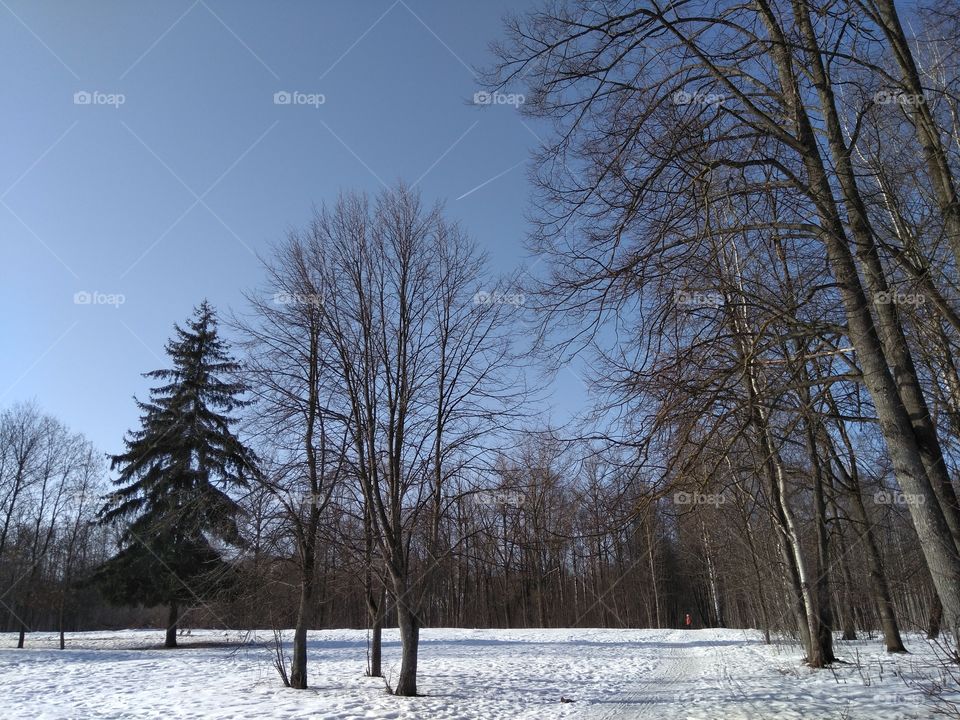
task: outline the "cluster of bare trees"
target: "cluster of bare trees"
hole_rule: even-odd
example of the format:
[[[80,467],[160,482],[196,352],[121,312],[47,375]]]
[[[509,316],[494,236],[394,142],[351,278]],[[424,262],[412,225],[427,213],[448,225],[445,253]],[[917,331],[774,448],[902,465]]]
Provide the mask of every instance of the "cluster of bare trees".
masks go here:
[[[27,631],[39,625],[60,630],[62,647],[65,631],[89,623],[93,617],[83,599],[96,598],[96,592],[78,585],[103,558],[107,540],[106,534],[95,526],[93,520],[104,484],[106,467],[103,459],[81,435],[72,433],[59,421],[42,413],[33,404],[22,404],[0,411],[0,585],[0,623],[4,630],[19,632],[18,647],[23,647]]]
[[[389,597],[401,635],[404,656],[394,692],[401,695],[416,695],[417,654],[424,596],[438,565],[454,550],[441,530],[449,504],[474,483],[524,394],[508,335],[512,304],[479,301],[477,293],[492,291],[482,257],[461,230],[445,218],[441,207],[425,208],[415,193],[401,186],[371,200],[360,194],[343,195],[333,206],[319,210],[309,228],[291,234],[267,262],[268,288],[250,298],[254,314],[238,324],[248,338],[246,371],[255,399],[253,431],[264,441],[270,461],[264,471],[265,503],[283,517],[279,527],[299,569],[300,596],[289,682],[296,687],[306,687],[306,630],[314,622],[317,549],[330,525],[320,519],[333,512],[333,529],[346,525],[362,529],[353,549],[375,638],[369,673],[380,676],[379,634]]]
[[[682,627],[687,612],[695,626],[761,627],[768,638],[798,634],[791,597],[784,584],[783,565],[774,518],[755,484],[733,481],[706,489],[697,482],[658,488],[656,474],[639,469],[629,453],[588,443],[559,441],[549,433],[521,435],[513,448],[501,451],[483,479],[447,488],[448,501],[438,532],[451,552],[430,568],[426,553],[414,554],[415,573],[430,576],[421,593],[418,617],[425,627]],[[834,629],[849,639],[881,631],[889,643],[901,630],[925,630],[936,599],[906,507],[889,488],[882,450],[861,460],[877,468],[861,476],[860,520],[836,512],[846,497],[830,490],[832,537],[827,601]],[[376,614],[393,595],[377,573],[370,577],[369,528],[365,528],[356,489],[344,496],[334,491],[319,514],[307,627],[397,625],[396,613]],[[262,512],[278,505],[258,502],[255,526],[274,530],[250,533],[259,540],[258,561],[250,565],[257,592],[245,597],[246,606],[224,614],[240,626],[290,627],[299,621],[297,584],[305,568],[294,550],[288,513]],[[786,457],[797,525],[805,546],[816,546],[813,504],[803,501],[804,457],[797,453]],[[877,604],[874,583],[883,582],[886,604]],[[375,641],[370,649],[370,666],[379,669]],[[862,539],[869,531],[873,545]]]
[[[831,589],[843,576],[844,546],[864,553],[874,607],[890,650],[902,649],[884,545],[867,488],[876,483],[909,514],[925,563],[917,582],[933,584],[933,621],[941,619],[955,642],[960,630],[960,518],[954,484],[958,401],[956,284],[960,245],[960,209],[956,188],[960,127],[957,121],[957,5],[923,8],[905,18],[891,0],[680,1],[676,2],[562,2],[513,21],[491,83],[528,83],[526,113],[553,121],[556,132],[537,157],[540,218],[535,242],[554,267],[539,296],[547,328],[573,327],[567,349],[587,336],[603,360],[597,385],[621,420],[614,442],[629,446],[661,471],[657,484],[663,492],[735,493],[750,504],[741,535],[755,545],[776,540],[775,568],[812,666],[833,660]]]
[[[797,633],[788,594],[785,590],[773,519],[752,487],[732,483],[709,494],[695,485],[660,493],[651,476],[639,476],[628,455],[580,443],[560,442],[547,433],[523,435],[514,449],[500,452],[483,483],[453,490],[438,531],[448,546],[455,549],[433,567],[420,604],[420,618],[426,627],[681,627],[688,612],[695,626],[760,627],[769,638]],[[863,525],[844,515],[836,518],[829,601],[835,629],[848,639],[882,630],[887,606],[899,628],[926,631],[935,596],[907,510],[885,484],[881,458],[877,471],[862,479]],[[322,511],[315,550],[310,627],[371,626],[365,531],[355,498],[342,505],[335,495]],[[288,627],[297,620],[298,595],[292,589],[304,567],[284,554],[293,548],[282,515],[262,514],[259,526],[273,525],[274,532],[258,533],[260,562],[250,566],[260,595],[250,594],[230,615],[238,625]],[[810,504],[800,504],[797,515],[807,545],[816,542]],[[890,606],[877,605],[871,585],[877,578],[885,582]],[[869,528],[875,542],[872,548],[861,539],[862,528]],[[396,618],[379,616],[380,623],[396,624]]]

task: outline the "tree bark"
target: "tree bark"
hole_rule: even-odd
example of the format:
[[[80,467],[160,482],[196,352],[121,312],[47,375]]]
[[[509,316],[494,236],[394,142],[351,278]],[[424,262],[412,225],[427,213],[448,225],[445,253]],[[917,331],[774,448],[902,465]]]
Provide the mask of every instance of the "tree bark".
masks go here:
[[[401,596],[397,602],[398,622],[402,647],[402,655],[400,675],[394,693],[400,696],[417,696],[417,673],[419,630],[419,620],[409,605],[405,597]]]
[[[308,688],[307,677],[307,632],[311,616],[314,589],[312,557],[308,566],[304,568],[304,575],[301,581],[298,614],[293,643],[293,654],[291,662],[290,681],[290,687],[297,689],[304,689]]]
[[[61,599],[61,602],[58,611],[59,648],[62,650],[65,649],[65,639],[64,622],[65,608],[64,610],[65,600]]]
[[[657,571],[654,552],[654,537],[653,518],[655,514],[655,510],[651,509],[651,516],[647,520],[647,551],[651,582],[651,586],[653,597],[656,628],[658,629],[662,627],[660,598],[657,576]]]
[[[380,589],[379,600],[374,594],[372,588],[367,588],[367,603],[368,615],[371,625],[371,636],[369,650],[367,675],[371,677],[382,677],[382,635],[383,621],[386,609],[386,592],[384,588]]]
[[[943,611],[942,605],[935,593],[933,599],[934,604],[930,611],[926,633],[927,640],[936,640],[940,635]]]
[[[812,412],[808,412],[805,421],[808,450],[813,471],[813,491],[817,552],[817,576],[815,580],[815,610],[817,614],[818,646],[817,655],[823,664],[829,664],[835,661],[832,636],[833,618],[830,602],[830,575],[831,567],[829,547],[829,531],[827,525],[827,514],[824,490],[824,475],[816,441],[816,433],[812,425]],[[803,392],[808,411],[811,411],[809,393],[805,387]]]
[[[179,618],[179,608],[177,600],[171,600],[169,606],[168,623],[165,636],[165,648],[177,648],[177,629]]]

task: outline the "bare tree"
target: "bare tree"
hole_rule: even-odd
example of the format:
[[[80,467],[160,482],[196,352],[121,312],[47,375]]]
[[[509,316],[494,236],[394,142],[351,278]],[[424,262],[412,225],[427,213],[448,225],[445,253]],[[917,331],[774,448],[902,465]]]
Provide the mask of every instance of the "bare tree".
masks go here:
[[[321,334],[331,349],[328,393],[342,402],[339,411],[350,439],[351,465],[361,489],[377,554],[396,609],[404,653],[395,693],[415,696],[421,606],[426,579],[450,549],[441,542],[440,521],[448,509],[450,481],[482,463],[524,389],[515,379],[517,367],[509,346],[509,323],[515,307],[485,276],[482,258],[457,226],[444,219],[440,206],[426,210],[413,192],[402,186],[379,195],[372,207],[363,195],[344,195],[332,208],[320,210],[303,241],[303,251],[323,302],[319,304]]]
[[[307,631],[314,623],[317,553],[321,519],[346,471],[345,444],[347,440],[342,419],[335,410],[327,371],[333,350],[321,331],[321,294],[301,240],[295,234],[265,263],[268,279],[266,293],[248,296],[254,318],[249,321],[233,321],[245,338],[246,361],[243,368],[244,378],[255,394],[254,428],[262,444],[269,449],[273,462],[258,481],[279,507],[283,525],[292,539],[300,587],[291,666],[288,678],[290,687],[307,689]]]

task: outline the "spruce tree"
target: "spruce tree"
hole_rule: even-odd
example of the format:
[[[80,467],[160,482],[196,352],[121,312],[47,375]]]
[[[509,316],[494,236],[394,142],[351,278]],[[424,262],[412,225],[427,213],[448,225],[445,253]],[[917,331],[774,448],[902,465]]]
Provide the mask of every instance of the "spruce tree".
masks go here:
[[[165,347],[173,368],[152,371],[144,375],[162,383],[151,389],[149,402],[136,401],[141,411],[141,428],[126,434],[124,452],[111,457],[111,469],[119,471],[115,491],[101,512],[101,523],[121,523],[121,550],[98,570],[97,580],[110,599],[121,604],[169,605],[166,647],[176,647],[176,633],[180,606],[202,600],[210,591],[223,585],[231,570],[217,546],[244,546],[237,526],[241,508],[229,493],[247,486],[247,478],[256,471],[256,455],[242,444],[233,430],[236,420],[230,413],[243,405],[243,385],[230,379],[239,368],[229,354],[229,347],[218,335],[214,309],[204,300],[184,329],[175,324],[175,334]]]

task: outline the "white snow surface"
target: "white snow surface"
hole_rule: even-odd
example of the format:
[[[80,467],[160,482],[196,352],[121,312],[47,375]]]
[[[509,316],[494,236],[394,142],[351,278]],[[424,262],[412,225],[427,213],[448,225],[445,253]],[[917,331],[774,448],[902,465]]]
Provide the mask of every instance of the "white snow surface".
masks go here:
[[[0,634],[0,717],[5,719],[56,720],[104,718],[276,718],[429,720],[682,718],[687,719],[748,718],[871,718],[932,718],[934,709],[922,688],[940,677],[933,649],[919,635],[906,638],[910,655],[888,656],[877,639],[837,644],[837,655],[848,662],[817,672],[803,666],[797,645],[763,645],[760,633],[752,630],[643,630],[567,629],[502,630],[426,629],[421,631],[418,698],[389,696],[381,679],[364,677],[367,633],[361,630],[316,631],[309,634],[309,690],[286,689],[272,666],[272,633],[193,630],[178,650],[163,650],[160,630],[68,633],[66,651],[59,650],[55,633],[30,633],[25,650],[16,650],[16,634]],[[384,632],[384,672],[395,681],[399,668],[399,638],[395,630]]]

